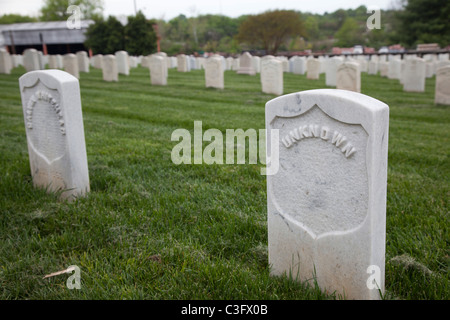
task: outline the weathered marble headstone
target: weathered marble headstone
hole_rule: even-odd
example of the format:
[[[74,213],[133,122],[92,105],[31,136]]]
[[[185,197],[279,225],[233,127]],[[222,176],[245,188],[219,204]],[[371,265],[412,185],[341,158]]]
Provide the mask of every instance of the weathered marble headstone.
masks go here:
[[[39,55],[37,50],[32,48],[30,49],[26,49],[23,53],[23,63],[25,68],[27,72],[33,71],[42,69],[41,68]]]
[[[127,52],[122,50],[120,51],[115,52],[115,54],[117,65],[117,69],[119,74],[127,75],[128,77],[130,69],[128,57],[129,57]]]
[[[178,56],[177,54],[177,71],[180,72],[188,72],[190,71],[189,67],[188,58],[187,56],[183,54],[179,54]]]
[[[79,75],[78,60],[76,55],[71,53],[67,54],[66,53],[63,57],[63,65],[64,65],[63,69],[78,79],[79,79]]]
[[[310,79],[315,80],[319,79],[320,71],[320,66],[321,62],[318,59],[314,58],[310,58],[306,60],[307,72],[307,79]]]
[[[149,56],[143,56],[141,60],[141,66],[147,68],[149,67],[149,62],[151,55],[147,55]]]
[[[167,85],[167,77],[168,73],[167,70],[165,57],[157,55],[151,55],[148,60],[150,73],[151,83],[153,85]]]
[[[278,146],[278,170],[267,176],[268,212],[268,237],[269,263],[272,275],[290,274],[302,281],[317,281],[319,287],[328,292],[343,295],[348,299],[380,299],[379,290],[384,291],[387,168],[389,109],[387,105],[363,94],[338,89],[319,89],[290,94],[270,100],[266,105],[267,153],[271,155]]]
[[[98,69],[102,69],[102,65],[103,55],[101,54],[97,54],[92,57],[92,63],[93,67]]]
[[[345,62],[337,68],[336,84],[336,88],[339,89],[360,92],[361,87],[361,83],[360,66],[358,62]]]
[[[60,197],[64,199],[72,200],[76,197],[82,196],[89,192],[89,180],[80,95],[79,82],[75,77],[61,70],[44,70],[26,73],[19,80],[26,132],[32,179],[35,186],[45,188],[50,192],[61,192]]]
[[[8,51],[7,51],[4,49],[0,49],[0,74],[10,74],[13,66],[12,65],[12,60],[11,56]]]
[[[368,64],[368,74],[372,75],[376,75],[378,72],[378,61],[374,60],[370,60]]]
[[[56,55],[49,55],[48,60],[49,68],[52,69],[59,69],[58,59]]]
[[[15,68],[21,65],[23,65],[22,55],[17,54],[13,54],[11,55],[12,61],[12,67]]]
[[[403,79],[403,90],[407,92],[424,92],[425,90],[426,67],[426,63],[424,59],[420,58],[412,58],[406,60],[404,69],[402,77]]]
[[[102,58],[102,66],[103,80],[106,81],[110,82],[115,81],[119,81],[118,72],[118,68],[116,58],[114,55],[104,55]]]
[[[226,70],[232,70],[233,64],[233,59],[234,61],[233,57],[227,57],[226,60]]]
[[[252,64],[254,69],[256,73],[260,73],[261,71],[261,58],[257,56],[253,56],[252,59]]]
[[[58,69],[63,69],[63,56],[59,54],[57,54],[56,57],[57,57],[57,61]]]
[[[398,81],[401,77],[401,60],[399,59],[393,58],[389,60],[388,64],[388,68],[387,77],[390,79],[398,79]]]
[[[283,72],[289,72],[289,59],[288,61],[287,57],[283,56],[277,56],[276,59],[282,62],[283,68]]]
[[[326,85],[329,86],[336,86],[337,69],[344,61],[344,59],[340,57],[334,57],[329,59],[328,59],[325,64],[326,68],[325,69],[325,75]]]
[[[387,77],[389,68],[389,63],[382,60],[380,60],[380,62],[378,64],[380,75],[382,77]],[[383,57],[385,57],[384,55]]]
[[[445,66],[438,69],[437,69],[436,73],[435,96],[435,104],[437,104],[450,105],[450,66]]]
[[[159,52],[152,55],[157,56],[164,58],[161,60],[162,64],[162,67],[164,72],[163,76],[165,77],[166,81],[165,81],[167,85],[168,72],[167,55],[165,52]]]
[[[293,61],[293,73],[295,74],[299,74],[304,75],[306,71],[306,59],[303,57],[296,57]]]
[[[261,78],[262,92],[270,94],[281,95],[283,94],[283,71],[284,73],[283,65],[283,61],[277,59],[271,58],[273,59],[263,59],[261,65],[261,72],[260,74]]]
[[[255,75],[256,73],[254,67],[253,69],[252,57],[250,53],[249,52],[245,52],[240,56],[239,61],[239,68],[237,72],[239,74]]]
[[[442,61],[437,61],[435,64],[436,71],[440,68],[447,66],[450,66],[450,61],[448,60],[440,60]]]
[[[78,64],[79,72],[89,72],[89,59],[86,51],[80,51],[76,53]]]
[[[224,89],[224,73],[222,59],[217,56],[213,56],[206,59],[205,66],[205,87],[211,87],[220,89]]]

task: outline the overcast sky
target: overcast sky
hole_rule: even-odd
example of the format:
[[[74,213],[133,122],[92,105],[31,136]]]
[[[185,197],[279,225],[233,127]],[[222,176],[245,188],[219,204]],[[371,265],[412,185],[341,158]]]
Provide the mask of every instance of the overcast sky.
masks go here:
[[[169,20],[174,17],[183,14],[189,17],[201,14],[222,14],[231,17],[237,17],[244,14],[255,14],[263,12],[270,9],[291,9],[306,12],[316,13],[333,12],[338,9],[354,9],[361,5],[366,5],[367,7],[376,6],[382,9],[387,9],[397,0],[103,0],[105,16],[112,15],[116,16],[121,15],[131,15],[135,13],[135,3],[138,10],[142,10],[147,18],[161,18],[165,20]],[[41,0],[0,0],[0,15],[11,13],[26,15],[37,16],[40,9],[45,1]]]

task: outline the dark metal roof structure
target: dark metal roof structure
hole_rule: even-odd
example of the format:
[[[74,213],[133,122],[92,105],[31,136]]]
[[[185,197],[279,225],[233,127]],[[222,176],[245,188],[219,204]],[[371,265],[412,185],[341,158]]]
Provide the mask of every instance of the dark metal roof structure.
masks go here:
[[[85,40],[85,33],[89,25],[95,21],[90,20],[81,20],[81,29],[70,29],[67,24],[67,21],[37,22],[35,23],[20,23],[5,25],[0,25],[0,30],[1,34],[0,41],[0,46],[5,45],[9,46],[14,45],[18,46],[37,45],[44,43],[47,44],[53,44],[78,43],[82,44]]]

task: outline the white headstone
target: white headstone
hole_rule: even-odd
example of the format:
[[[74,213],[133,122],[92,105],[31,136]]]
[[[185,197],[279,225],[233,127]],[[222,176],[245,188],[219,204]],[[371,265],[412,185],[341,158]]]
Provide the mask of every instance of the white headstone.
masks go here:
[[[260,73],[261,71],[261,58],[257,56],[253,56],[252,59],[252,65],[256,73]]]
[[[403,72],[403,90],[407,92],[425,92],[426,65],[426,61],[421,58],[412,58],[405,61],[405,68]]]
[[[450,61],[448,60],[443,60],[436,62],[435,66],[436,70],[436,71],[440,68],[447,66],[450,66]]]
[[[127,75],[128,77],[130,68],[129,66],[128,53],[125,51],[122,50],[120,51],[115,52],[116,62],[117,60],[117,69],[119,74]]]
[[[303,57],[296,57],[293,61],[293,73],[295,74],[299,74],[304,75],[306,71],[306,59]]]
[[[167,84],[168,72],[168,68],[167,59],[167,54],[164,52],[159,52],[152,55],[157,56],[158,56],[163,58],[162,63],[162,67],[164,72],[164,76],[166,79],[165,83],[166,82]]]
[[[44,56],[42,51],[38,51],[37,54],[38,52],[38,59],[40,67],[41,70],[45,69],[46,65],[46,56]]]
[[[327,86],[336,86],[337,69],[344,61],[344,59],[340,57],[333,57],[329,59],[328,59],[325,64],[326,68],[325,69],[325,82]]]
[[[23,55],[13,54],[11,55],[12,61],[12,67],[15,68],[21,65],[23,65],[22,56]]]
[[[23,60],[24,66],[27,72],[33,71],[41,69],[40,64],[40,60],[39,55],[37,50],[32,48],[30,49],[26,49],[23,54]]]
[[[63,69],[63,56],[59,54],[57,54],[56,57],[57,57],[57,61],[58,69]]]
[[[315,80],[319,79],[320,69],[320,63],[321,63],[318,59],[314,58],[310,58],[306,60],[307,70],[307,79],[311,79]]]
[[[206,59],[205,66],[205,87],[211,87],[220,89],[224,89],[224,73],[222,59],[217,56],[213,56]]]
[[[188,72],[190,71],[188,62],[188,58],[187,56],[183,54],[179,54],[178,56],[177,54],[177,71],[180,72]]]
[[[256,73],[254,67],[253,69],[252,57],[250,53],[249,52],[245,52],[240,56],[239,61],[239,68],[237,72],[238,74],[242,74],[255,75]]]
[[[167,85],[167,78],[168,74],[167,70],[165,57],[157,55],[151,55],[148,60],[150,73],[151,83],[153,85]]]
[[[49,68],[52,69],[59,69],[59,66],[58,59],[56,55],[49,55],[48,60]]]
[[[437,69],[436,73],[435,96],[435,104],[437,104],[450,105],[450,66],[445,66],[438,69]]]
[[[26,73],[19,80],[28,147],[32,179],[35,186],[46,188],[51,192],[61,192],[61,198],[71,200],[76,197],[85,195],[89,190],[89,180],[80,94],[79,83],[75,77],[61,70],[45,70]]]
[[[378,72],[378,61],[374,60],[370,60],[368,64],[368,74],[372,75],[376,75]]]
[[[317,281],[319,287],[328,292],[343,295],[348,299],[380,299],[379,289],[384,293],[386,198],[389,107],[376,99],[355,92],[333,89],[319,89],[290,94],[274,99],[266,103],[267,153],[272,155],[270,163],[274,163],[273,156],[278,148],[279,163],[271,173],[267,175],[269,264],[273,275],[291,274],[303,281]]]
[[[79,79],[79,75],[78,60],[76,55],[71,53],[67,54],[66,53],[63,57],[63,69],[78,79]]]
[[[114,55],[104,55],[102,58],[102,66],[103,80],[108,82],[115,81],[119,81],[118,74],[118,68],[116,58]]]
[[[359,63],[355,62],[345,62],[339,66],[337,70],[336,87],[338,89],[360,92],[361,86],[361,82],[360,67]]]
[[[378,65],[381,78],[382,77],[387,77],[389,68],[389,63],[381,60]],[[385,57],[384,55],[383,57]]]
[[[102,69],[102,63],[103,55],[101,54],[96,54],[98,55],[94,55],[92,58],[93,61],[92,62],[93,67],[98,69]]]
[[[262,92],[270,94],[281,95],[283,94],[283,71],[284,73],[283,65],[283,61],[277,59],[271,58],[273,59],[263,59],[261,65],[261,72],[260,77],[261,75]]]
[[[12,59],[9,53],[4,49],[0,49],[0,74],[9,74],[11,73],[12,65]]]
[[[141,60],[141,66],[147,68],[149,67],[149,60],[151,56],[151,55],[147,56],[143,56]]]
[[[233,57],[227,57],[226,60],[226,70],[232,70],[233,64],[233,59],[234,61]]]
[[[79,72],[89,72],[89,59],[86,51],[80,51],[76,53],[78,64]]]
[[[389,60],[388,64],[388,68],[387,77],[390,79],[400,79],[401,77],[401,60],[399,59],[393,58]]]

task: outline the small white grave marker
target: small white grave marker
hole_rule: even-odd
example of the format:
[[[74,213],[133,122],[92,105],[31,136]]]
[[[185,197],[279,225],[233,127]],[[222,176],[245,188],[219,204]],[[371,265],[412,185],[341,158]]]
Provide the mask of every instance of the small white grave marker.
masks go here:
[[[269,59],[263,59],[261,65],[261,72],[260,77],[261,75],[262,92],[270,94],[281,95],[283,94],[283,62],[274,58]]]
[[[351,91],[360,92],[361,84],[360,66],[358,62],[345,62],[337,67],[336,86],[337,89],[349,90]]]
[[[165,57],[164,57],[157,55],[153,55],[148,58],[148,62],[150,71],[151,84],[154,85],[167,85],[167,74],[168,76],[166,64]]]
[[[26,73],[19,80],[26,132],[32,179],[35,186],[46,188],[51,192],[61,191],[61,198],[71,200],[76,197],[85,195],[90,189],[81,105],[79,83],[77,79],[66,72],[59,70],[45,70]]]
[[[436,73],[435,96],[435,104],[437,104],[450,105],[450,66],[445,66],[438,69],[437,69]]]
[[[218,56],[213,56],[206,59],[204,66],[205,66],[205,87],[211,87],[220,89],[224,89],[224,75],[223,64],[222,59]]]
[[[115,81],[119,81],[118,74],[118,68],[116,58],[114,55],[105,55],[103,56],[102,57],[102,68],[103,80],[109,82]]]

